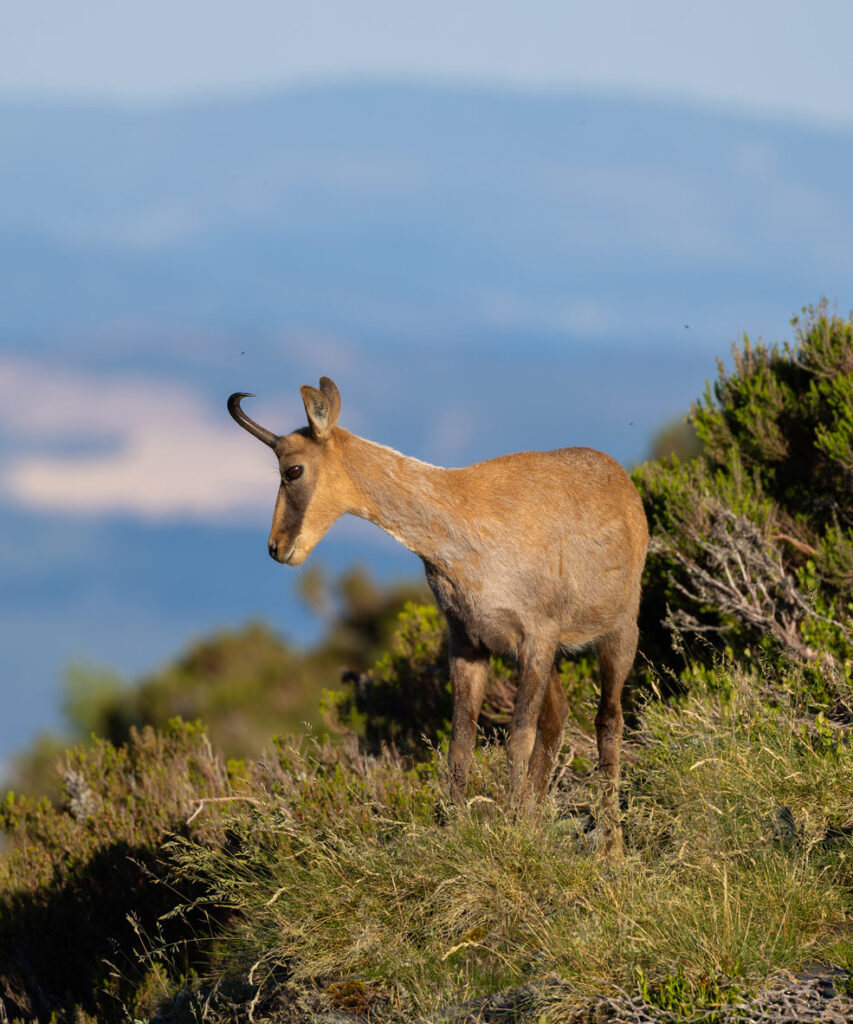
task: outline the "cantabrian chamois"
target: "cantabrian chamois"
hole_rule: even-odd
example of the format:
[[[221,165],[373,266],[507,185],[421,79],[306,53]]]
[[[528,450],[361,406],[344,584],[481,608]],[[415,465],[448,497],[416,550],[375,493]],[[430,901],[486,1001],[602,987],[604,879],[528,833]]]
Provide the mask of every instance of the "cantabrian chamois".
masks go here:
[[[558,679],[554,660],[558,652],[594,644],[600,665],[601,697],[595,721],[605,809],[611,811],[610,845],[618,845],[617,793],[622,729],[621,690],[636,653],[641,576],[648,542],[647,524],[639,495],[624,470],[610,456],[586,447],[510,454],[458,469],[431,466],[339,428],[340,393],[333,381],[323,376],[318,388],[301,387],[309,426],[277,437],[243,413],[240,393],[231,396],[227,407],[237,423],[272,448],[278,458],[281,479],[268,546],[271,557],[284,564],[301,565],[330,526],[346,512],[374,522],[423,559],[428,582],[448,622],[453,715],[449,757],[450,789],[453,802],[463,803],[491,652],[516,659],[521,682],[506,742],[513,800],[523,806],[531,792],[540,800],[547,790],[569,708]]]

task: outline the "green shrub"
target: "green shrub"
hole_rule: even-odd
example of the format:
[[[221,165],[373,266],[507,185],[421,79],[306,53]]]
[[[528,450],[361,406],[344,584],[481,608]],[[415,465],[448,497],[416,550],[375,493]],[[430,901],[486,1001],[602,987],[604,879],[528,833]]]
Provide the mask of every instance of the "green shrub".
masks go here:
[[[434,747],[449,739],[452,716],[452,705],[445,620],[435,605],[419,605],[409,601],[400,614],[389,648],[368,673],[346,673],[344,690],[325,692],[324,709],[326,720],[335,731],[351,731],[359,736],[368,752],[378,755],[386,746],[416,758],[429,758]],[[499,736],[511,717],[518,685],[517,666],[500,657],[494,656],[490,658],[484,704],[479,717],[479,727],[484,738],[493,739]],[[595,670],[590,656],[560,662],[560,676],[576,721],[590,724],[584,707],[596,688]]]
[[[693,410],[692,420],[711,466],[727,466],[732,451],[736,451],[747,472],[754,473],[781,513],[780,528],[795,531],[795,539],[811,544],[837,521],[849,528],[853,523],[853,512],[844,497],[853,491],[853,322],[829,313],[825,302],[803,310],[803,318],[794,318],[795,344],[752,346],[746,337],[742,350],[733,349],[734,369],[729,374],[720,362],[718,379]],[[833,584],[844,583],[836,577]]]
[[[120,747],[99,739],[88,749],[69,749],[58,766],[65,794],[62,806],[9,793],[0,806],[0,828],[9,845],[0,862],[0,992],[9,1016],[45,1016],[77,1007],[104,1020],[121,1018],[123,1002],[145,973],[138,962],[141,932],[157,933],[159,916],[173,907],[177,892],[165,883],[166,871],[160,852],[165,836],[187,830],[185,821],[201,799],[225,795],[230,790],[221,759],[212,752],[205,732],[197,726],[176,721],[162,734],[147,728]],[[188,937],[168,928],[161,934],[169,941]],[[209,829],[209,814],[202,819],[202,834]]]
[[[702,454],[686,463],[672,460],[646,463],[633,476],[644,499],[652,533],[641,620],[644,651],[652,662],[679,675],[684,663],[673,652],[673,630],[679,631],[689,646],[690,658],[710,665],[721,648],[754,664],[771,656],[810,667],[816,699],[835,703],[839,714],[850,714],[853,653],[853,506],[848,499],[853,490],[853,322],[829,314],[824,304],[804,311],[803,319],[794,321],[796,343],[782,346],[745,343],[733,351],[733,371],[720,364],[718,377],[689,417],[702,444]]]
[[[354,729],[363,736],[367,751],[378,753],[386,745],[408,754],[420,754],[448,734],[452,710],[446,644],[446,625],[437,607],[408,602],[399,616],[389,651],[381,656],[369,673],[345,675],[347,689],[339,693],[327,692],[324,697],[328,720],[337,728]]]

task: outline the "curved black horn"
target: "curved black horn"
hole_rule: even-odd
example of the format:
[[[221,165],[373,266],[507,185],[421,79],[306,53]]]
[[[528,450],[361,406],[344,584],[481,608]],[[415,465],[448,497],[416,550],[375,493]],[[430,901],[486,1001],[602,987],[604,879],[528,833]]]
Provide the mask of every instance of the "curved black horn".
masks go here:
[[[278,439],[277,435],[262,427],[246,415],[239,404],[242,398],[255,396],[250,393],[234,393],[229,398],[227,404],[228,410],[233,419],[247,431],[269,446],[274,447]]]

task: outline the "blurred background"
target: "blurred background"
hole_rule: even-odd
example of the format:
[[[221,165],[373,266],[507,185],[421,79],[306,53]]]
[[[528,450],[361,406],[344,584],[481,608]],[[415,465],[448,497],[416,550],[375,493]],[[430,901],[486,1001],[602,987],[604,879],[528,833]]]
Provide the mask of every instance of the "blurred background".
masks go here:
[[[420,562],[368,524],[341,520],[300,571],[279,566],[265,552],[278,475],[272,454],[229,420],[224,401],[233,390],[255,392],[248,413],[278,433],[305,423],[298,387],[331,375],[342,390],[342,426],[433,463],[461,464],[515,450],[587,444],[607,450],[629,468],[666,442],[659,433],[685,413],[742,332],[770,341],[790,338],[789,317],[823,295],[845,315],[853,305],[853,61],[853,9],[847,1],[785,2],[505,2],[402,4],[388,0],[290,2],[199,0],[65,3],[0,5],[0,764],[58,722],[80,672],[128,681],[161,665],[194,638],[263,618],[293,646],[312,645],[328,624],[311,565],[335,575],[362,564],[380,581],[420,577]]]

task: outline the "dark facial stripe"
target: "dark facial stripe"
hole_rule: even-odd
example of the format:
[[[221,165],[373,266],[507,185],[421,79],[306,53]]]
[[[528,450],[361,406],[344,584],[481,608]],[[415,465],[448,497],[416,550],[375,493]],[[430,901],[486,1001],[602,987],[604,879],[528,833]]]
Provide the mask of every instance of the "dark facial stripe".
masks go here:
[[[315,489],[316,477],[306,469],[297,481],[289,481],[282,485],[285,504],[284,514],[280,529],[289,540],[294,541],[300,534],[305,515],[310,504]]]

